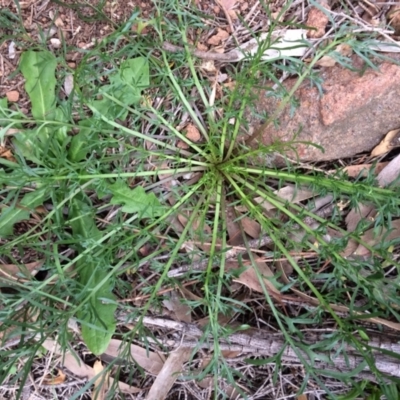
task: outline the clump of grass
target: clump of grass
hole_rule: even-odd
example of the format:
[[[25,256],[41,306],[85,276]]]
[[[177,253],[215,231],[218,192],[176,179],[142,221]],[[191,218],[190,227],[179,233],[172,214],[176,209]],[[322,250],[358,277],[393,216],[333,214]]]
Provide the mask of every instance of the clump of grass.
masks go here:
[[[2,161],[2,213],[0,219],[3,261],[21,266],[20,274],[3,278],[4,291],[0,293],[4,307],[0,312],[1,330],[22,337],[18,347],[3,353],[1,379],[9,378],[9,384],[21,383],[20,394],[41,343],[46,337],[55,336],[66,349],[74,338],[68,326],[73,319],[80,323],[84,342],[95,355],[102,354],[112,336],[146,343],[149,332],[143,323],[143,317],[161,310],[164,297],[160,289],[178,287],[187,281],[196,279],[195,289],[202,297],[187,304],[193,313],[206,318],[203,341],[212,338],[213,348],[208,365],[195,379],[211,373],[234,384],[237,374],[228,361],[221,356],[220,341],[232,334],[232,329],[222,323],[223,317],[236,316],[243,330],[251,308],[233,295],[232,282],[249,265],[255,270],[270,312],[270,324],[284,335],[286,346],[291,346],[305,366],[306,374],[326,388],[315,363],[309,362],[336,344],[348,344],[362,354],[376,380],[383,383],[383,376],[374,365],[371,348],[353,332],[360,331],[356,313],[343,318],[331,305],[350,305],[351,310],[359,299],[365,301],[360,310],[380,310],[376,314],[389,320],[398,320],[396,292],[381,272],[381,262],[397,267],[388,245],[371,251],[373,255],[366,260],[351,260],[342,255],[350,239],[362,243],[361,237],[368,225],[361,225],[352,233],[345,232],[341,209],[334,204],[344,199],[354,208],[363,203],[371,204],[378,210],[379,218],[367,227],[389,227],[392,219],[398,216],[398,188],[378,188],[373,179],[351,182],[344,176],[328,176],[312,171],[307,173],[291,164],[280,169],[258,163],[278,150],[282,156],[294,143],[249,147],[250,139],[243,143],[241,130],[246,124],[244,114],[254,100],[252,91],[261,76],[275,79],[282,71],[298,73],[299,81],[290,93],[282,92],[282,110],[291,100],[296,89],[310,74],[317,60],[332,50],[336,44],[348,41],[347,31],[343,31],[329,44],[318,49],[308,67],[297,60],[262,62],[262,50],[231,70],[233,84],[230,88],[220,85],[220,96],[214,97],[214,85],[199,73],[199,61],[192,56],[188,42],[187,27],[200,24],[199,17],[188,10],[181,14],[181,4],[171,3],[158,10],[152,25],[158,39],[142,37],[127,41],[125,25],[84,54],[75,72],[67,68],[61,54],[57,58],[46,50],[24,53],[20,68],[28,82],[35,79],[27,90],[32,103],[32,115],[24,115],[1,100],[0,121],[4,129],[15,128],[19,130],[13,141],[16,162]],[[270,281],[283,296],[294,288],[315,298],[319,302],[314,311],[302,310],[298,316],[287,315],[275,300],[248,244],[249,238],[241,227],[243,246],[248,249],[238,256],[239,269],[231,271],[228,267],[229,231],[227,213],[237,209],[234,221],[240,225],[241,218],[247,217],[259,224],[262,238],[271,238],[266,249],[272,260],[286,260],[293,270],[285,283],[279,271]],[[332,196],[332,217],[319,216],[312,203],[295,204],[278,196],[275,191],[287,185]],[[304,326],[320,326],[329,317],[337,332],[311,349],[301,343]],[[64,102],[56,98],[57,77],[74,76],[74,89]],[[32,278],[20,261],[29,249],[44,273],[40,280]],[[118,301],[130,296],[130,280],[139,285],[146,301],[122,306]],[[117,328],[116,313],[122,311],[137,323],[129,332]],[[164,40],[183,43],[185,52],[168,53],[161,49]],[[197,142],[191,141],[181,129],[182,121],[191,124],[201,137]],[[256,196],[273,205],[275,211],[268,212],[255,200]],[[332,372],[332,376],[350,383],[357,370],[345,376]],[[176,276],[170,272],[187,265],[200,265]],[[22,357],[26,366],[16,373],[15,368]],[[360,272],[366,268],[375,279],[365,278]],[[338,232],[338,239],[326,240],[332,230]],[[279,367],[283,363],[278,354],[272,361]],[[309,251],[314,252],[311,260],[300,256]],[[40,85],[47,93],[47,99],[40,98]],[[375,297],[382,287],[386,287],[385,296]],[[265,123],[271,123],[277,118],[278,110]],[[319,272],[328,262],[330,266],[326,273]],[[39,76],[46,70],[46,82]],[[219,395],[216,379],[215,398]],[[250,140],[257,141],[257,132]]]

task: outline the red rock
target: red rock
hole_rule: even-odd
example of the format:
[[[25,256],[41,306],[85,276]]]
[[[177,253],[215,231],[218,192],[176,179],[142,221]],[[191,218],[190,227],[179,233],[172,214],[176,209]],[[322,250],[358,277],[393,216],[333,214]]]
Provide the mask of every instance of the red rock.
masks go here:
[[[261,139],[262,144],[268,145],[277,140],[287,142],[294,139],[297,132],[296,141],[307,141],[323,147],[325,152],[313,146],[302,144],[295,145],[297,155],[301,161],[311,161],[330,160],[354,156],[358,153],[372,150],[381,140],[387,132],[400,127],[400,66],[386,62],[379,65],[379,71],[368,69],[362,74],[345,69],[339,66],[323,69],[320,75],[323,79],[322,87],[323,95],[321,95],[316,87],[311,87],[309,81],[302,84],[295,96],[300,105],[292,116],[288,106],[278,119],[279,123],[277,128],[272,124],[262,132]],[[267,96],[267,91],[260,91],[255,106],[255,110],[260,116],[267,111],[270,116],[278,106],[280,101]],[[260,125],[259,121],[254,116],[249,117],[250,135]],[[296,79],[290,79],[283,85],[289,90],[295,83]],[[290,152],[286,154],[291,158],[296,158],[296,152]],[[252,147],[257,146],[257,141],[252,141]]]
[[[14,90],[6,93],[7,100],[10,102],[17,102],[19,99],[19,92],[15,90]]]

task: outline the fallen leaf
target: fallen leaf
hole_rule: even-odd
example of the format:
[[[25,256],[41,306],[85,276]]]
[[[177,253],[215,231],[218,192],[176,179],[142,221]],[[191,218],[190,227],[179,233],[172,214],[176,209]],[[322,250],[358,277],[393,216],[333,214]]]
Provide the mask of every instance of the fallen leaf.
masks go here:
[[[281,299],[282,296],[280,292],[268,278],[273,278],[274,274],[269,267],[266,262],[255,262],[256,266],[251,266],[247,268],[244,272],[242,272],[238,278],[234,278],[233,281],[240,283],[259,293],[264,293],[263,287],[257,275],[264,277],[263,282],[269,294],[274,298],[278,300]],[[255,269],[256,267],[259,273],[258,275]]]
[[[52,377],[51,375],[46,376],[43,380],[42,383],[45,385],[59,385],[65,382],[66,378],[66,376],[59,368],[58,370],[58,374],[56,377]]]
[[[370,218],[374,218],[377,212],[373,206],[364,204],[359,204],[357,208],[350,211],[346,217],[346,224],[348,232],[353,232],[357,226],[361,219]],[[398,155],[386,165],[378,175],[377,180],[380,186],[384,187],[392,183],[396,179],[398,178],[400,171],[400,155]],[[356,240],[352,239],[348,242],[347,248],[341,254],[346,257],[352,254],[357,250],[359,244]]]
[[[62,365],[74,374],[81,378],[89,380],[93,379],[96,375],[94,369],[86,364],[80,359],[78,355],[67,352],[62,359]],[[131,386],[123,382],[118,382],[118,387],[120,391],[124,393],[131,394],[141,392],[141,389]],[[112,387],[114,380],[113,378],[109,378],[109,383]]]
[[[0,157],[12,162],[16,162],[16,159],[15,159],[11,150],[5,147],[1,146],[0,147]]]
[[[157,353],[133,344],[130,344],[130,352],[131,356],[135,361],[138,365],[148,372],[154,375],[158,375],[162,368],[164,364],[164,358],[161,353]],[[128,346],[121,341],[116,339],[111,339],[110,343],[104,353],[114,358],[124,358],[127,357],[121,354],[122,349],[126,346]]]
[[[226,223],[228,235],[229,237],[228,244],[232,246],[236,246],[241,244],[243,243],[242,232],[240,228],[239,222],[237,220],[235,211],[233,207],[229,206],[227,207],[226,208]]]
[[[178,295],[177,291],[174,290],[169,293],[169,298],[164,300],[163,301],[164,306],[170,311],[170,315],[173,320],[189,323],[192,321],[191,316],[191,309],[187,304],[183,304],[180,297]]]
[[[308,199],[315,196],[314,192],[308,189],[304,189],[293,186],[287,186],[273,192],[274,194],[282,199],[290,202],[295,204]],[[261,206],[268,211],[276,208],[269,202],[263,197],[257,197],[252,200],[257,203]],[[241,212],[245,212],[248,208],[241,206],[237,206],[236,210]]]
[[[400,129],[396,129],[396,130],[389,131],[381,142],[372,150],[371,154],[372,158],[386,153],[390,151],[394,147],[392,143],[393,143],[393,139],[397,136],[400,131]]]
[[[392,240],[396,239],[400,237],[400,220],[396,220],[391,222],[391,227],[389,231],[387,228],[381,228],[379,234],[377,234],[376,229],[372,228],[367,231],[362,235],[361,240],[367,244],[373,247],[379,243],[385,242],[386,243]],[[357,248],[354,253],[355,256],[366,257],[370,255],[370,250],[365,247],[361,243]]]
[[[104,400],[106,396],[108,389],[108,373],[106,374],[101,373],[103,372],[104,368],[101,361],[100,360],[96,360],[93,366],[93,370],[96,376],[99,375],[95,381],[92,393],[92,399],[95,400]]]
[[[217,33],[208,39],[207,43],[211,45],[218,45],[223,41],[225,40],[230,36],[228,32],[222,29],[218,28]]]
[[[261,227],[259,223],[252,219],[246,216],[240,219],[240,224],[241,222],[244,231],[251,237],[255,239],[260,237],[261,233]]]
[[[395,35],[398,36],[400,35],[400,7],[399,5],[396,5],[392,6],[387,15],[388,22],[395,31]]]
[[[147,395],[146,400],[162,400],[166,398],[170,390],[182,371],[183,371],[183,365],[189,360],[191,353],[192,348],[180,346],[177,350],[170,353],[167,359],[154,382]]]
[[[228,399],[232,400],[236,400],[244,397],[239,396],[239,392],[238,391],[234,386],[224,382],[223,390]],[[201,388],[206,389],[212,390],[214,386],[214,378],[212,377],[207,377],[196,383],[201,387]],[[249,390],[242,386],[241,389],[247,391]]]
[[[229,10],[233,8],[236,2],[236,0],[218,0],[218,3],[227,10]]]
[[[307,400],[308,398],[305,394],[301,394],[297,396],[296,399],[297,400]]]
[[[383,187],[389,185],[399,177],[400,169],[400,155],[398,155],[386,165],[384,169],[378,174],[377,179],[380,186]]]
[[[62,365],[75,375],[79,376],[79,377],[88,379],[89,380],[93,378],[96,374],[92,367],[84,363],[77,354],[69,351],[65,355],[62,359]]]
[[[346,172],[349,177],[353,177],[354,178],[359,176],[363,177],[367,177],[370,169],[375,166],[375,170],[373,171],[377,174],[380,173],[383,169],[390,162],[381,162],[377,164],[363,164],[347,166],[348,167],[343,168],[343,171]],[[338,171],[336,170],[332,170],[332,173],[336,173]]]
[[[15,278],[19,278],[21,276],[28,278],[36,273],[40,269],[44,262],[43,260],[42,260],[22,265],[8,264],[0,264],[0,276],[11,276]]]

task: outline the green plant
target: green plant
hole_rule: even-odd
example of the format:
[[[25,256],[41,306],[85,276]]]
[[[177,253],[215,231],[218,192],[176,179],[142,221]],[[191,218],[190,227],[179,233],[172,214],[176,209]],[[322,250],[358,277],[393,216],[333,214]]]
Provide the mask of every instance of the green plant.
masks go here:
[[[233,332],[221,322],[221,318],[239,314],[239,321],[249,310],[242,301],[232,298],[231,281],[245,269],[254,268],[265,302],[269,306],[275,327],[282,332],[286,345],[295,349],[306,370],[323,387],[315,360],[322,359],[324,351],[343,342],[360,351],[377,379],[382,378],[371,357],[371,351],[360,338],[352,334],[357,327],[357,311],[385,307],[377,314],[382,318],[398,320],[396,289],[392,282],[380,274],[380,259],[398,267],[386,245],[379,249],[365,243],[361,235],[373,225],[375,229],[389,226],[392,218],[398,216],[398,188],[379,188],[371,175],[367,180],[351,182],[341,175],[331,176],[305,171],[291,164],[282,170],[257,164],[277,150],[282,153],[296,144],[248,147],[249,142],[257,140],[258,130],[244,145],[241,137],[246,111],[252,100],[252,89],[261,76],[275,80],[279,70],[291,68],[299,72],[299,80],[291,92],[282,94],[281,108],[271,115],[264,126],[274,121],[279,113],[291,100],[296,89],[309,76],[317,60],[347,39],[345,31],[325,47],[320,47],[308,67],[289,59],[287,65],[261,62],[263,47],[234,71],[236,83],[232,89],[222,87],[219,99],[215,100],[212,84],[199,74],[199,66],[188,45],[186,30],[195,15],[176,13],[175,19],[165,21],[159,16],[153,23],[159,39],[156,53],[145,56],[150,45],[144,37],[139,43],[130,42],[100,63],[100,54],[125,33],[121,29],[87,54],[74,73],[74,87],[67,101],[57,99],[57,76],[71,72],[56,70],[60,60],[48,51],[26,51],[21,58],[20,69],[26,80],[26,90],[32,105],[29,117],[9,107],[3,98],[0,104],[0,125],[4,134],[11,127],[19,130],[13,141],[18,162],[5,162],[1,172],[3,208],[0,218],[0,236],[4,240],[2,253],[14,264],[23,264],[13,253],[13,249],[33,249],[47,274],[43,281],[28,280],[25,285],[9,279],[4,281],[18,292],[12,296],[2,295],[9,309],[0,311],[4,327],[10,327],[14,319],[10,312],[28,301],[30,318],[20,323],[20,331],[48,336],[58,332],[60,343],[68,343],[68,319],[77,318],[82,327],[82,336],[90,351],[97,355],[104,351],[116,330],[117,293],[123,292],[128,275],[136,274],[147,298],[144,304],[124,308],[136,322],[135,329],[124,336],[134,335],[145,343],[147,332],[142,320],[152,310],[158,310],[163,299],[160,288],[182,286],[182,279],[171,273],[183,266],[199,267],[181,271],[184,280],[197,278],[204,297],[193,303],[193,308],[207,319],[202,341],[213,340],[213,353],[208,366],[195,377],[200,379],[211,371],[233,383],[234,375],[228,362],[222,357],[219,341]],[[332,205],[343,198],[353,207],[363,203],[373,204],[379,211],[380,218],[349,233],[345,231],[339,207],[334,206],[331,220],[314,212],[312,201],[305,206],[280,197],[278,190],[289,184],[297,191],[307,189],[314,193],[333,195]],[[267,238],[268,252],[273,260],[285,259],[295,271],[287,281],[282,280],[282,271],[267,279],[258,266],[255,254],[241,222],[245,217],[260,225],[260,239]],[[285,315],[274,300],[292,289],[312,295],[318,304],[314,313],[306,311],[298,318]],[[327,312],[336,324],[337,334],[310,349],[299,343],[304,325],[322,323]],[[367,260],[350,260],[342,255],[350,239],[363,244],[372,254]],[[234,225],[247,251],[238,254],[236,271],[227,269]],[[15,229],[43,204],[51,209],[18,235]],[[185,52],[168,53],[161,49],[165,39],[184,42]],[[349,318],[342,318],[332,305],[348,305],[349,287],[352,292]],[[190,140],[181,129],[184,118],[199,135],[199,141]],[[5,368],[14,366],[17,356],[8,353]],[[339,232],[338,239],[326,240],[331,231]],[[367,302],[361,308],[354,305],[360,296]],[[328,272],[318,272],[328,262],[332,265]],[[102,79],[89,71],[98,68]],[[148,275],[142,270],[143,264],[152,271]],[[272,205],[273,212],[265,210],[265,203]],[[347,374],[347,380],[356,375],[356,370]],[[301,254],[312,252],[311,261]],[[385,296],[375,297],[385,287]],[[158,256],[166,256],[166,261],[158,262]],[[361,272],[366,269],[370,272],[366,278]],[[274,360],[279,366],[281,361],[278,355]]]

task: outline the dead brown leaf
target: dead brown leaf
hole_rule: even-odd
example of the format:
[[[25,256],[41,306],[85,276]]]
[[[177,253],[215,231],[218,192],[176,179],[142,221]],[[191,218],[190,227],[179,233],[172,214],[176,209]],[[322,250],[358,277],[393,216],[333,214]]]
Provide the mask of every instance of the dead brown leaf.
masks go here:
[[[234,6],[235,6],[236,0],[216,0],[223,9],[225,14],[229,14],[226,16],[230,18],[233,20],[237,19],[238,17],[235,10],[233,10]],[[230,24],[231,26],[231,21],[228,21]]]
[[[357,209],[352,209],[346,217],[346,224],[348,232],[353,232],[356,228],[361,219],[370,218],[372,223],[372,219],[376,216],[377,212],[373,206],[364,204],[359,204]],[[382,187],[386,186],[390,184],[396,179],[398,178],[400,171],[400,154],[386,165],[378,175],[377,178],[379,185]],[[351,239],[348,244],[342,255],[346,257],[354,253],[357,249],[359,245],[355,240]]]
[[[393,6],[392,6],[387,15],[388,22],[392,27],[395,31],[395,35],[398,36],[400,35],[400,7],[399,5],[395,5]]]
[[[42,382],[45,385],[59,385],[65,382],[66,378],[66,376],[59,368],[58,371],[58,375],[55,377],[50,376],[50,375],[45,377]]]
[[[347,228],[347,232],[353,232],[356,228],[359,222],[363,219],[368,218],[372,220],[376,214],[376,210],[372,206],[363,204],[359,204],[357,209],[353,208],[348,214],[345,219]],[[359,243],[354,239],[350,239],[346,247],[342,253],[342,256],[348,257],[355,252],[359,245]]]
[[[305,394],[301,394],[297,396],[296,399],[297,400],[307,400],[308,398]]]
[[[375,165],[371,164],[360,164],[358,165],[351,165],[344,168],[343,171],[346,172],[349,177],[359,177],[357,176],[367,177],[368,175],[369,170]],[[378,175],[389,162],[381,162],[377,164],[376,163],[374,172]],[[336,172],[336,170],[332,170],[332,172]]]
[[[160,372],[164,364],[164,355],[148,350],[136,345],[132,344],[130,346],[130,352],[132,357],[138,365],[151,374],[156,375]],[[114,358],[120,358],[121,347],[125,346],[122,341],[113,338],[104,353],[105,354]]]
[[[228,235],[229,237],[228,244],[232,246],[236,246],[242,244],[243,242],[242,232],[240,228],[240,222],[237,221],[236,215],[235,211],[233,207],[226,207],[226,223]]]
[[[27,278],[28,278],[35,274],[42,266],[44,261],[40,260],[22,265],[8,264],[0,264],[0,276],[5,276],[9,277],[18,278],[22,275]]]
[[[168,358],[159,372],[157,377],[154,382],[147,395],[146,400],[162,400],[166,398],[171,388],[182,371],[184,363],[187,362],[191,354],[191,348],[187,347],[179,347],[178,349],[170,353]]]
[[[274,194],[282,199],[290,202],[295,204],[308,199],[315,196],[315,193],[310,190],[298,188],[290,185],[274,191]],[[267,211],[277,208],[262,197],[257,197],[252,200],[262,206]],[[244,212],[246,211],[246,207],[238,206],[236,208],[237,211]]]
[[[255,268],[257,268],[260,275],[264,278],[263,282],[268,293],[275,299],[280,300],[282,296],[280,292],[268,278],[272,278],[274,275],[267,263],[261,261],[257,261],[255,266],[251,266],[241,273],[238,278],[233,279],[234,282],[240,283],[259,293],[264,293],[263,286],[260,281],[257,275]]]
[[[230,400],[234,400],[242,398],[243,397],[239,397],[239,393],[234,386],[227,383],[224,386],[224,392],[228,397]],[[214,378],[210,377],[207,377],[196,383],[202,388],[205,389],[209,388],[211,391],[214,386]],[[246,391],[246,387],[241,387],[243,388],[241,389]]]
[[[400,169],[400,155],[398,155],[386,165],[384,169],[378,174],[377,179],[380,186],[383,187],[389,185],[399,177]]]
[[[16,159],[15,159],[11,150],[3,146],[0,146],[0,157],[12,162],[16,162]]]
[[[228,32],[222,29],[218,28],[217,33],[208,39],[207,43],[210,45],[214,45],[216,46],[220,44],[230,36]]]
[[[171,316],[174,320],[189,323],[192,321],[191,316],[191,310],[187,304],[183,304],[179,296],[177,291],[171,291],[169,294],[169,299],[162,300],[164,305],[169,311]]]
[[[380,231],[377,235],[375,228],[371,228],[362,235],[361,240],[372,247],[379,243],[382,243],[383,241],[387,242],[400,237],[400,220],[396,220],[391,222],[391,229],[389,230],[385,228],[380,229]],[[365,257],[369,256],[371,252],[360,243],[354,253],[355,256]]]
[[[223,7],[227,9],[225,10],[229,10],[233,8],[236,2],[236,0],[218,0],[218,3]]]
[[[373,157],[381,155],[386,153],[390,151],[390,150],[394,148],[393,144],[393,139],[397,136],[400,131],[400,129],[396,129],[396,130],[389,131],[381,142],[372,150],[371,155]]]
[[[42,344],[43,347],[57,355],[61,356],[61,365],[71,372],[75,375],[85,379],[90,380],[96,376],[94,369],[83,362],[77,354],[70,351],[64,353],[60,346],[58,345],[56,341],[50,339],[46,339]],[[118,382],[118,387],[120,391],[124,393],[131,394],[137,393],[141,391],[141,389],[131,386],[123,382]],[[113,383],[113,378],[109,379],[111,386]]]
[[[252,219],[246,216],[240,219],[240,224],[241,222],[244,231],[251,237],[255,239],[260,237],[261,233],[261,227],[259,223]]]
[[[108,373],[106,374],[102,374],[104,368],[101,361],[100,360],[96,360],[93,367],[93,370],[96,376],[99,375],[97,379],[95,380],[93,389],[92,394],[92,399],[95,400],[104,400],[108,390]]]

